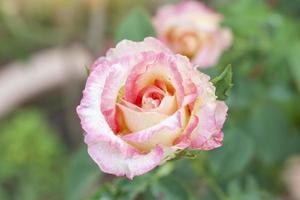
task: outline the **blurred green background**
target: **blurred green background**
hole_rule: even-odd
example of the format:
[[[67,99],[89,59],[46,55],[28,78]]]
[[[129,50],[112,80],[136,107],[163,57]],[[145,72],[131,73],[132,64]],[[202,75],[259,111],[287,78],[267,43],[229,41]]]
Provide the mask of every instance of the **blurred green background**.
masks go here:
[[[192,152],[198,156],[194,159],[184,158],[172,161],[141,177],[137,177],[132,181],[103,174],[91,160],[86,151],[81,130],[75,109],[80,99],[86,76],[81,70],[75,73],[72,64],[82,55],[80,70],[91,64],[92,60],[101,55],[116,41],[125,38],[139,40],[146,36],[155,34],[150,23],[150,17],[161,4],[179,2],[174,0],[0,0],[0,98],[0,200],[56,200],[64,199],[69,200],[150,199],[173,200],[197,199],[212,200],[266,200],[270,199],[299,200],[300,178],[300,0],[208,0],[203,2],[224,15],[224,25],[232,29],[234,36],[233,46],[225,52],[217,67],[204,71],[214,77],[228,64],[232,64],[234,86],[227,102],[230,108],[229,116],[224,129],[225,138],[223,147],[209,152]],[[77,53],[71,53],[75,48]]]

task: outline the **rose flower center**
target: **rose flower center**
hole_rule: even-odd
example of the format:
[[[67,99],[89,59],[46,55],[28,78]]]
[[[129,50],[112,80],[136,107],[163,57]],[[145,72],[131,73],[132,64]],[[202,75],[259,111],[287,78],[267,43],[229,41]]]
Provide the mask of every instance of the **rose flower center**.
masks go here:
[[[135,101],[128,101],[124,96],[124,88],[119,91],[117,107],[117,117],[116,117],[119,128],[119,132],[122,134],[126,134],[138,131],[154,125],[167,117],[172,114],[177,110],[177,102],[175,96],[175,91],[172,85],[166,81],[162,80],[154,79],[151,85],[146,86],[139,91],[138,92]],[[138,127],[142,124],[137,124],[134,122],[140,120],[144,125],[142,128]]]
[[[137,98],[136,105],[146,110],[157,108],[160,104],[162,100],[165,96],[167,91],[165,91],[161,88],[155,84],[151,86],[149,86],[140,91]]]

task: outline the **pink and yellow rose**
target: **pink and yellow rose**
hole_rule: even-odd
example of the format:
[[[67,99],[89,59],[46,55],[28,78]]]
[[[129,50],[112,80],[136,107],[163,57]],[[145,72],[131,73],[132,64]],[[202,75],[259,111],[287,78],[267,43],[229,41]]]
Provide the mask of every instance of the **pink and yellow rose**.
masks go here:
[[[104,172],[121,176],[126,176],[131,179],[135,176],[146,173],[172,157],[176,151],[186,149],[210,150],[222,146],[223,134],[222,129],[227,113],[227,107],[225,103],[216,99],[215,89],[208,76],[197,71],[186,57],[179,54],[175,55],[159,41],[153,38],[146,38],[143,42],[136,42],[123,40],[114,48],[109,50],[105,57],[100,57],[93,65],[84,90],[81,102],[77,109],[78,114],[81,120],[81,125],[85,132],[85,142],[88,147],[89,154],[92,158]]]
[[[184,1],[176,5],[166,5],[160,8],[154,18],[154,23],[159,39],[169,46],[174,52],[187,56],[195,64],[202,68],[210,67],[216,64],[223,51],[231,45],[232,36],[229,29],[220,27],[223,16],[214,12],[199,2],[193,1]]]

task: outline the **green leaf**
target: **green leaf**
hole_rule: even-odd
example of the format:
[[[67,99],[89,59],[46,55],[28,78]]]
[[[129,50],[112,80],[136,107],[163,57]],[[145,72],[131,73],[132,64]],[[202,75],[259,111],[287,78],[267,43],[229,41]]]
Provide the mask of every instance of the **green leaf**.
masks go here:
[[[232,81],[232,69],[231,65],[228,65],[221,74],[213,79],[212,82],[216,88],[216,94],[218,98],[218,99],[222,100],[226,100],[229,95],[230,90],[232,87],[233,86]]]
[[[90,67],[86,65],[85,66],[84,65],[87,76],[89,76],[91,71],[91,67]]]
[[[270,200],[275,198],[266,192],[258,185],[256,180],[252,177],[247,177],[244,188],[242,182],[237,180],[230,181],[228,185],[228,189],[229,199],[232,200]]]
[[[292,76],[293,76],[295,82],[299,92],[300,92],[300,69],[299,65],[300,61],[300,44],[298,44],[293,48],[291,48],[289,60],[289,64]]]
[[[148,174],[145,174],[147,175],[136,177],[135,177],[132,181],[124,178],[124,179],[117,180],[115,184],[118,192],[118,199],[121,200],[135,200],[137,196],[144,192],[147,188],[150,180],[150,178]]]
[[[227,131],[225,132],[227,133],[225,138],[223,147],[219,148],[215,151],[209,152],[210,167],[212,171],[215,175],[221,179],[227,179],[242,172],[250,163],[254,155],[254,147],[255,145],[253,141],[246,133],[237,130],[231,133]]]
[[[151,189],[153,194],[156,198],[155,199],[174,200],[186,200],[190,199],[188,191],[181,183],[174,178],[169,177],[165,177],[161,179],[158,182],[151,185]]]
[[[129,180],[126,178],[116,180],[113,185],[114,185],[117,191],[117,195],[119,200],[134,200],[139,196],[146,192],[149,188],[149,186],[153,184],[157,181],[164,177],[168,176],[173,170],[174,169],[174,165],[172,162],[168,162],[156,169],[142,176],[138,176],[133,179],[134,180]]]
[[[112,185],[106,184],[104,185],[103,185],[99,188],[95,194],[91,196],[88,200],[112,200],[116,199],[115,194],[116,196],[116,190]]]
[[[0,187],[0,199],[9,199],[8,194],[8,190],[7,192],[4,188]]]
[[[299,135],[295,134],[291,125],[288,121],[284,113],[278,108],[276,104],[272,104],[272,102],[267,101],[256,106],[252,108],[252,112],[250,113],[250,117],[248,121],[248,125],[249,135],[253,137],[257,146],[255,150],[256,150],[256,155],[263,163],[271,165],[278,163],[282,163],[289,155],[299,151]]]
[[[91,192],[90,189],[94,184],[95,186],[96,181],[100,179],[100,175],[101,175],[100,171],[98,168],[92,161],[89,157],[85,148],[80,148],[73,157],[71,161],[70,167],[68,171],[67,181],[66,200],[81,200],[86,199],[86,196]]]
[[[151,20],[147,12],[140,8],[134,8],[129,14],[120,24],[116,31],[115,40],[115,42],[118,42],[124,39],[126,39],[136,41],[140,41],[144,39],[145,37],[150,36],[155,36],[155,31],[152,25]]]

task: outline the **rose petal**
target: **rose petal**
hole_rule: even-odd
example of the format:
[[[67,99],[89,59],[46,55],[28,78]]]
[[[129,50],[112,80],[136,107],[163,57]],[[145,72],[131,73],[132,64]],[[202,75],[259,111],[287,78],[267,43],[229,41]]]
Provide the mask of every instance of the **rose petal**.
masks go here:
[[[137,104],[138,104],[142,105],[140,106],[146,109],[156,108],[159,105],[153,104],[153,102],[157,102],[159,104],[161,100],[166,94],[166,92],[159,88],[154,85],[151,85],[144,88],[144,89],[140,91],[137,97]],[[153,99],[153,95],[155,94],[157,98],[155,99]],[[150,100],[152,101],[147,101]]]
[[[155,112],[167,115],[169,115],[173,114],[176,110],[177,107],[176,98],[175,96],[171,96],[167,95],[162,100],[160,104],[157,108],[151,109],[146,111],[146,110],[135,105],[129,102],[122,99],[120,102],[120,104],[121,104],[132,110],[134,110],[140,112],[146,112],[148,111]],[[186,99],[185,102],[190,102],[189,99]],[[185,105],[187,105],[186,103]]]
[[[174,113],[176,110],[177,106],[176,97],[174,96],[170,96],[168,95],[164,97],[161,102],[158,108],[154,109],[153,111],[160,113],[167,114],[165,115],[170,115]]]
[[[143,109],[139,107],[134,104],[131,103],[123,99],[121,99],[120,104],[121,104],[130,109],[138,112],[143,112],[144,110]]]
[[[224,50],[228,48],[231,44],[232,40],[232,35],[229,29],[222,29],[211,34],[213,38],[208,42],[206,42],[200,50],[196,57],[192,60],[192,62],[197,64],[199,68],[203,68],[215,65],[219,59],[219,58]]]
[[[188,113],[186,108],[181,108],[183,109],[179,110],[171,116],[162,121],[158,124],[147,129],[142,130],[138,132],[129,134],[123,136],[123,139],[139,149],[143,151],[147,152],[151,149],[157,145],[170,146],[172,146],[175,139],[181,135],[183,130],[187,123]]]
[[[127,72],[128,71],[119,64],[116,64],[109,67],[110,71],[107,77],[106,78],[101,97],[101,105],[100,103],[101,112],[104,114],[105,118],[110,126],[114,131],[114,132],[118,132],[118,125],[116,122],[116,103],[118,95],[118,93],[120,90],[126,79]]]
[[[191,141],[190,136],[191,134],[197,127],[199,123],[199,118],[196,116],[191,116],[191,117],[187,126],[184,130],[184,131],[180,137],[176,139],[175,144],[176,147],[180,149],[184,149],[190,146],[191,145]]]
[[[155,167],[159,165],[164,157],[164,152],[162,148],[158,146],[151,151],[147,154],[143,155],[136,152],[129,148],[128,150],[131,151],[131,155],[127,156],[117,148],[113,146],[106,142],[101,141],[96,141],[96,143],[94,138],[91,143],[87,142],[88,146],[88,152],[91,157],[97,164],[102,171],[106,173],[113,174],[119,176],[126,176],[131,180],[134,176],[141,175],[151,170]]]
[[[150,51],[152,52],[159,53],[172,54],[172,53],[164,44],[160,42],[156,39],[151,37],[146,37],[143,42],[136,42],[128,40],[123,40],[117,44],[116,48],[111,49],[107,52],[106,57],[109,60],[114,60],[119,59],[125,57],[130,57],[134,59],[141,53]],[[131,63],[130,66],[134,66],[137,62],[133,63]]]
[[[140,175],[149,171],[159,164],[164,158],[164,154],[161,148],[157,147],[147,154],[141,154],[125,142],[119,137],[115,135],[105,118],[99,107],[103,101],[101,97],[105,83],[110,74],[112,69],[111,66],[103,64],[102,66],[98,65],[91,73],[87,80],[86,86],[83,92],[83,97],[80,104],[77,108],[77,112],[80,118],[82,127],[86,131],[85,141],[88,146],[88,150],[90,155],[104,172],[118,175],[119,176],[125,175],[130,178],[136,175]]]
[[[139,91],[143,90],[146,87],[150,85],[154,85],[155,81],[158,80],[163,81],[172,87],[174,87],[175,91],[176,99],[179,106],[182,103],[184,94],[184,89],[182,85],[182,79],[180,74],[177,69],[176,60],[172,57],[162,53],[160,54],[156,54],[152,52],[144,52],[143,55],[143,61],[135,66],[130,73],[126,82],[125,87],[125,99],[131,102],[135,102],[137,98]]]
[[[225,121],[227,115],[227,111],[228,109],[225,103],[220,101],[216,101],[216,103],[210,103],[205,105],[201,107],[197,114],[198,117],[200,121],[199,122],[198,126],[193,132],[191,135],[191,144],[190,148],[194,149],[209,150],[216,148],[222,145],[223,136],[223,132],[221,130]]]
[[[135,110],[133,110],[121,104],[117,104],[117,105],[120,109],[121,110],[124,117],[124,120],[127,126],[130,130],[130,131],[135,132],[148,128],[154,125],[167,118],[169,116],[167,115],[155,112],[139,112]]]
[[[168,54],[172,54],[172,53],[164,44],[160,42],[156,39],[151,37],[146,37],[143,42],[136,42],[128,40],[123,40],[117,44],[115,48],[113,48],[109,49],[105,57],[100,57],[91,67],[91,71],[98,66],[110,62],[118,61],[118,60],[126,58],[128,59],[128,67],[131,67],[140,62],[140,58],[138,55],[143,52],[150,51],[158,53],[162,52]]]
[[[187,57],[180,55],[176,55],[177,62],[178,69],[180,73],[183,80],[183,84],[185,93],[185,97],[183,105],[185,105],[190,102],[194,100],[195,101],[194,97],[195,98],[201,99],[202,102],[210,102],[215,101],[216,98],[215,93],[215,89],[214,85],[210,82],[210,77],[207,75],[199,71],[194,67],[193,68],[191,64]]]
[[[81,125],[84,130],[89,134],[101,136],[106,140],[120,141],[120,138],[116,137],[110,126],[108,124],[103,114],[100,109],[101,101],[102,103],[101,97],[104,86],[106,79],[109,75],[110,71],[108,65],[103,65],[98,67],[93,70],[87,80],[86,86],[83,92],[83,97],[80,104],[77,108],[77,112],[81,120]]]

